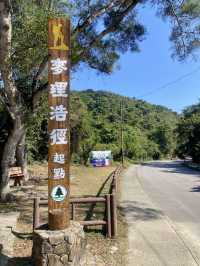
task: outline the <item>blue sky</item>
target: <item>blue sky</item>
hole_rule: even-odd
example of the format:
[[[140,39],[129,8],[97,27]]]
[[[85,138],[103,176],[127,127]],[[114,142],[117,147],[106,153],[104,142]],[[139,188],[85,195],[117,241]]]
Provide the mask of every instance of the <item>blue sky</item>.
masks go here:
[[[120,69],[115,71],[112,75],[108,76],[97,74],[95,71],[85,67],[81,67],[73,76],[72,84],[72,88],[78,90],[92,89],[110,91],[123,95],[143,99],[151,103],[162,105],[166,106],[178,112],[187,106],[198,102],[200,95],[200,59],[195,62],[190,59],[185,62],[179,62],[171,58],[171,44],[169,40],[170,30],[170,26],[168,22],[164,22],[159,18],[155,16],[155,10],[148,7],[139,12],[140,21],[147,27],[147,34],[145,40],[140,45],[141,53],[127,53],[122,55],[118,63],[120,65]],[[169,86],[163,87],[167,84],[174,81],[187,74],[194,71],[194,73]]]

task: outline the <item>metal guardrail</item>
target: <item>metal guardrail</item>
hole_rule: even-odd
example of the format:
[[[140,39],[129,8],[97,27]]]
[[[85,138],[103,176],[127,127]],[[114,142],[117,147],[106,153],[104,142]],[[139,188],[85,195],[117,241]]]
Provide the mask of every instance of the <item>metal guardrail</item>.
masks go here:
[[[105,195],[106,196],[92,197],[88,197],[70,198],[71,212],[71,219],[75,221],[76,211],[76,206],[80,204],[84,204],[93,203],[93,204],[100,203],[104,203],[105,205],[105,217],[107,217],[103,220],[90,220],[78,221],[84,226],[105,225],[106,227],[106,234],[109,238],[113,237],[114,239],[117,235],[117,203],[116,199],[117,187],[117,179],[122,170],[122,166],[120,164],[115,170],[111,176],[112,179],[109,194]],[[38,228],[42,225],[40,221],[40,206],[48,206],[48,200],[46,199],[41,199],[38,197],[34,199],[33,214],[33,230],[34,230]]]

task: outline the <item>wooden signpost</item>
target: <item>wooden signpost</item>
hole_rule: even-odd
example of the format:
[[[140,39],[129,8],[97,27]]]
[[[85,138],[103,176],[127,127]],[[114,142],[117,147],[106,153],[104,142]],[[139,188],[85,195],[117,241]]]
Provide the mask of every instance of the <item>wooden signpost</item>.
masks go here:
[[[49,90],[49,122],[48,126],[49,136],[48,172],[48,222],[50,230],[61,230],[67,228],[69,225],[70,218],[69,213],[69,198],[70,194],[69,170],[70,156],[69,147],[69,102],[70,62],[70,22],[67,18],[49,19],[48,32],[49,61],[48,68]]]

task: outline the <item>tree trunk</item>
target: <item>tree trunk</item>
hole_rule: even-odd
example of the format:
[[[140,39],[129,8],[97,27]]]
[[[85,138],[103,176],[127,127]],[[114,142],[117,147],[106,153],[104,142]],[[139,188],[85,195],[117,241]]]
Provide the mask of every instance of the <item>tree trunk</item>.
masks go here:
[[[24,127],[23,131],[22,136],[20,140],[17,145],[16,150],[16,162],[17,166],[21,167],[26,181],[29,178],[27,166],[27,161],[26,144],[25,142],[26,138],[26,131]]]
[[[13,76],[12,59],[11,61],[12,49],[11,43],[12,37],[12,22],[11,15],[12,11],[11,0],[1,0],[0,3],[0,63],[1,61],[0,67],[1,75],[4,83],[3,94],[3,101],[10,115],[13,122],[13,127],[4,148],[1,164],[1,177],[0,196],[2,200],[6,200],[7,196],[9,192],[9,167],[15,163],[16,157],[16,150],[17,146],[21,139],[23,135],[24,129],[23,117],[24,111],[24,107],[21,93],[17,88]]]
[[[1,185],[0,196],[2,201],[6,201],[8,195],[10,191],[9,180],[9,168],[15,164],[16,160],[16,152],[17,146],[24,133],[24,125],[23,125],[21,117],[20,118],[19,114],[13,122],[13,128],[11,131],[7,141],[4,147],[3,155],[1,163]]]
[[[79,153],[80,148],[79,145],[79,137],[78,130],[76,128],[72,128],[71,131],[71,153]]]

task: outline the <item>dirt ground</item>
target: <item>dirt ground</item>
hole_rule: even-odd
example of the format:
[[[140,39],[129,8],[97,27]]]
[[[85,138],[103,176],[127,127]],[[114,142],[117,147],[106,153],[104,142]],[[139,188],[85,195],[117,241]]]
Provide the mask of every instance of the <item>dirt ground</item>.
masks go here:
[[[12,231],[16,235],[15,248],[15,258],[11,264],[17,266],[25,266],[32,265],[31,261],[32,243],[32,215],[33,199],[36,195],[42,198],[47,198],[47,164],[35,164],[29,167],[30,176],[30,180],[24,184],[21,188],[16,188],[12,187],[12,192],[16,199],[15,203],[4,204],[0,204],[0,212],[16,211],[20,212],[20,217],[16,229]],[[124,257],[126,246],[126,226],[120,213],[118,213],[118,235],[117,239],[110,239],[106,238],[101,227],[91,227],[86,229],[87,247],[93,255],[99,257],[105,266],[125,266],[125,255]],[[103,195],[108,193],[110,182],[105,183],[108,177],[116,167],[99,168],[76,166],[71,166],[71,196]],[[77,208],[77,220],[84,218],[91,206]],[[94,218],[102,216],[104,213],[102,206],[98,206],[93,210],[92,215]],[[47,223],[47,208],[41,209],[42,215],[42,221]]]

